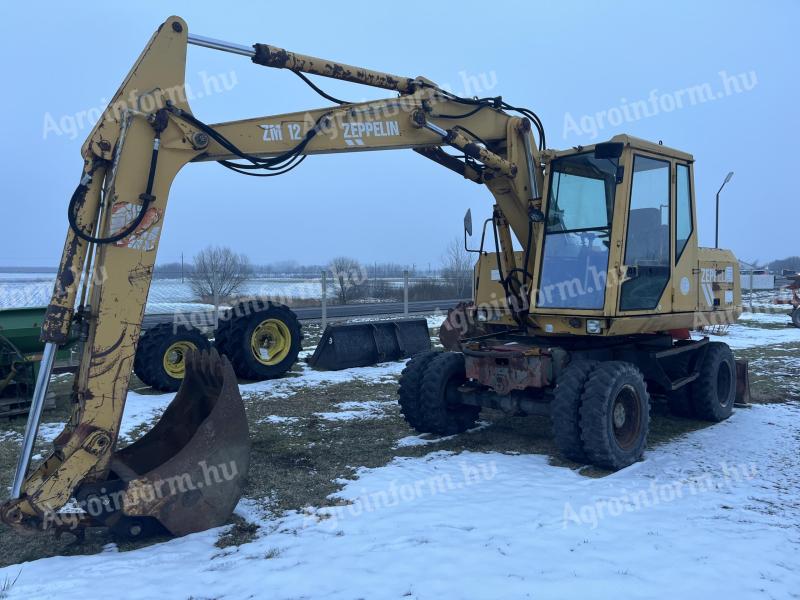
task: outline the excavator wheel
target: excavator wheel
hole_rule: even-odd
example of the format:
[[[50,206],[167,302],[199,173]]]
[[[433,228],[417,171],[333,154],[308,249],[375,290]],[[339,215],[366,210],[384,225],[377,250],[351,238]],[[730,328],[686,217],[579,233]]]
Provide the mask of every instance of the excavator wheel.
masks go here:
[[[188,352],[211,349],[210,341],[198,330],[184,326],[176,326],[171,323],[163,323],[148,329],[143,335],[139,343],[134,362],[134,372],[141,381],[157,390],[168,392],[177,391],[182,383],[185,373],[185,357]]]
[[[698,418],[709,421],[718,422],[725,420],[732,414],[736,393],[736,366],[733,355],[727,344],[719,342],[710,342],[698,368],[699,376],[691,385],[691,390],[693,405]]]
[[[266,307],[254,312],[232,310],[226,319],[221,322],[215,335],[215,346],[219,352],[229,358],[238,377],[251,380],[262,380],[280,377],[293,367],[302,346],[302,336],[301,327],[295,314],[287,306],[269,303]]]
[[[416,354],[409,360],[399,379],[398,398],[401,412],[409,425],[415,429],[420,430],[424,428],[424,415],[420,396],[424,372],[428,364],[441,352],[435,351],[428,351]]]
[[[581,435],[587,457],[592,464],[611,470],[618,470],[637,462],[643,455],[649,428],[649,396],[642,374],[634,364],[621,361],[600,362],[591,372],[585,384],[581,399],[580,418]]]
[[[441,435],[450,435],[461,433],[474,426],[480,413],[480,407],[462,405],[458,387],[466,381],[464,354],[453,352],[443,352],[431,357],[423,370],[421,382],[417,384],[419,392],[413,410],[407,398],[403,411],[409,424],[421,433],[433,433]],[[401,381],[401,386],[413,389],[415,387],[409,377],[417,377],[411,373],[406,373],[406,382]]]
[[[598,363],[594,361],[585,360],[572,362],[559,377],[554,392],[551,407],[551,420],[554,442],[560,453],[568,459],[581,463],[587,462],[587,458],[583,448],[583,442],[581,438],[580,417],[581,398],[588,378]]]

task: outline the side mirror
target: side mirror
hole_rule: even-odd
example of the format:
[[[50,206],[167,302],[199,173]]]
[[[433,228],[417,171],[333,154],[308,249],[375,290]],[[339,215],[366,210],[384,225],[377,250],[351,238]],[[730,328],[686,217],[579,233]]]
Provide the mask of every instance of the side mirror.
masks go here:
[[[624,147],[624,143],[620,142],[606,142],[602,143],[595,144],[594,155],[594,159],[617,159],[621,157]]]
[[[473,233],[473,225],[472,220],[471,209],[468,209],[465,214],[464,219],[464,230],[466,234],[471,237]]]

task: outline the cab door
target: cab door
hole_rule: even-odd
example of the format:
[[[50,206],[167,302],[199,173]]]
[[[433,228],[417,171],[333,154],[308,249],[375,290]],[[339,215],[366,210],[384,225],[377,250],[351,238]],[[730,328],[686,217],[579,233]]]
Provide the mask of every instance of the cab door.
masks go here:
[[[675,166],[675,198],[673,238],[674,249],[673,306],[673,312],[694,312],[698,306],[698,299],[702,284],[697,262],[697,235],[694,219],[694,198],[692,165],[688,162],[676,161]]]
[[[623,256],[623,281],[620,287],[619,302],[619,314],[656,314],[667,313],[672,310],[672,290],[670,284],[672,276],[672,250],[671,219],[673,209],[672,160],[663,156],[652,155],[634,150]]]

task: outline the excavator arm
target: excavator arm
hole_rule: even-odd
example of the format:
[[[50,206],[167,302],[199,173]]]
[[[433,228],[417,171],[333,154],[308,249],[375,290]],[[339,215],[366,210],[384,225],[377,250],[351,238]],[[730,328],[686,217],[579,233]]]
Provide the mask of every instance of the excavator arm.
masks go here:
[[[184,20],[171,16],[154,34],[82,147],[83,167],[80,182],[69,203],[69,227],[53,293],[42,330],[46,349],[10,501],[0,507],[1,520],[21,529],[66,528],[77,530],[99,523],[130,536],[163,529],[179,535],[224,523],[240,497],[248,467],[249,443],[243,405],[230,364],[213,351],[189,357],[183,385],[157,425],[139,441],[120,451],[117,446],[130,376],[172,180],[187,162],[215,161],[245,174],[276,175],[294,167],[308,155],[355,151],[412,149],[480,185],[486,185],[494,196],[504,272],[517,271],[509,228],[525,248],[538,233],[543,176],[529,116],[542,134],[539,119],[498,99],[461,99],[423,78],[400,77],[302,55],[259,43],[250,48],[190,35]],[[400,93],[394,98],[208,125],[193,115],[186,99],[184,78],[187,47],[189,43],[248,56],[257,64],[380,87]],[[77,329],[83,344],[80,367],[74,381],[72,415],[47,458],[29,473],[29,465],[55,348]],[[520,118],[508,113],[522,111]]]

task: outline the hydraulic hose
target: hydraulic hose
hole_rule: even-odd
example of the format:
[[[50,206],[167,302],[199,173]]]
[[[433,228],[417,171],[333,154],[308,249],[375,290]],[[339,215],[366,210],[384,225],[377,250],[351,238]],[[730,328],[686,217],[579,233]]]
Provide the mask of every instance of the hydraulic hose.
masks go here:
[[[90,243],[101,245],[114,243],[127,237],[134,232],[142,222],[150,205],[156,199],[152,194],[160,144],[160,132],[157,130],[154,141],[145,193],[138,195],[142,203],[136,218],[121,231],[108,237],[96,237],[83,231],[77,223],[77,206],[85,198],[92,175],[87,173],[73,192],[68,208],[68,218],[70,226],[76,236]]]

